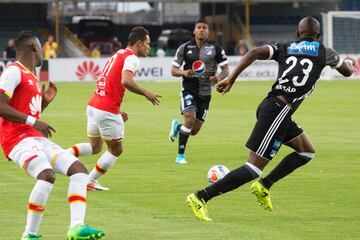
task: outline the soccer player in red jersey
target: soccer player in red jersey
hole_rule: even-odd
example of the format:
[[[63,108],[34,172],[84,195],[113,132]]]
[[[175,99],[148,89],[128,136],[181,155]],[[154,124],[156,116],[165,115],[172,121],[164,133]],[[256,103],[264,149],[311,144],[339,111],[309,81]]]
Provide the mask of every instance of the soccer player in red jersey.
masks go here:
[[[41,66],[42,60],[41,44],[33,32],[23,31],[15,41],[15,45],[17,60],[6,68],[2,74],[0,80],[0,143],[6,157],[14,162],[37,181],[29,197],[27,221],[22,240],[30,240],[41,239],[38,231],[44,212],[46,202],[55,181],[55,172],[69,176],[70,180],[68,192],[68,201],[70,205],[71,215],[70,228],[67,235],[68,239],[99,239],[105,235],[104,231],[91,228],[84,224],[86,205],[86,188],[88,176],[86,168],[78,159],[48,139],[55,131],[53,127],[40,120],[41,113],[55,97],[57,90],[55,85],[50,83],[48,89],[40,88],[38,79],[35,75],[35,67]]]
[[[87,106],[87,115],[88,119],[87,128],[89,143],[78,143],[67,150],[76,156],[82,156],[100,153],[104,140],[107,146],[107,151],[101,155],[96,165],[89,175],[89,179],[88,190],[110,190],[102,186],[98,183],[97,179],[106,173],[108,169],[112,167],[122,152],[122,140],[124,136],[124,123],[127,119],[127,113],[120,113],[120,106],[124,97],[125,89],[127,89],[134,93],[145,96],[145,98],[155,105],[159,105],[160,103],[158,94],[140,87],[134,80],[133,76],[139,67],[140,62],[138,57],[146,57],[150,49],[150,43],[149,32],[144,28],[139,26],[132,29],[128,37],[128,43],[127,48],[119,50],[107,61],[103,69],[95,91]]]

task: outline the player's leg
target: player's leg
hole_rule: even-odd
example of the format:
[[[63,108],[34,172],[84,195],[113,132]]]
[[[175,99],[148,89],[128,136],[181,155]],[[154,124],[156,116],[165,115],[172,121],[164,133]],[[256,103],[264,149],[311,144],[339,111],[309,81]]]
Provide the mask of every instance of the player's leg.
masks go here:
[[[83,164],[74,156],[67,151],[64,150],[59,146],[47,139],[44,139],[47,143],[46,148],[46,154],[52,159],[50,163],[51,163],[56,173],[60,173],[69,176],[68,198],[68,202],[70,206],[70,223],[69,230],[67,234],[67,239],[99,239],[106,234],[101,230],[92,228],[86,225],[85,226],[86,201],[88,178],[87,170]]]
[[[120,142],[105,141],[105,142],[107,146],[107,151],[101,155],[95,167],[91,172],[89,175],[89,182],[88,189],[91,190],[97,190],[106,191],[110,189],[102,186],[101,186],[97,180],[102,176],[107,173],[107,172],[110,168],[114,166],[119,156],[121,155],[122,151],[122,143]]]
[[[107,188],[102,186],[98,183],[97,179],[106,173],[116,162],[118,158],[121,154],[123,150],[122,145],[122,140],[124,136],[124,123],[121,114],[114,114],[107,112],[95,110],[95,119],[99,128],[101,136],[105,142],[107,146],[107,150],[101,155],[97,162],[95,166],[92,170],[89,175],[89,181],[88,190],[110,190]]]
[[[188,140],[191,133],[191,130],[196,120],[197,101],[194,97],[191,92],[185,91],[183,91],[181,97],[181,112],[184,117],[184,121],[183,124],[178,124],[177,127],[177,131],[179,135],[178,152],[176,156],[176,163],[181,164],[186,164],[187,162],[185,156],[185,151]]]
[[[89,141],[88,143],[79,143],[67,149],[70,153],[77,157],[83,156],[87,156],[92,154],[96,154],[100,152],[101,152],[103,143],[98,126],[94,118],[94,109],[88,106],[87,111],[87,133]]]
[[[247,144],[247,147],[253,150],[257,154],[267,159],[271,160],[276,154],[285,140],[288,131],[292,123],[291,116],[291,108],[277,98],[270,98],[269,100],[265,100],[261,108],[258,112],[258,129],[264,129],[258,131],[262,132],[259,139],[256,136],[257,134],[255,130]],[[261,181],[256,181],[251,185],[250,190],[256,197],[259,203],[265,210],[272,211],[273,208],[270,196],[270,190],[263,185]]]
[[[261,157],[250,151],[249,154],[248,161],[242,166],[236,169],[231,171],[223,178],[211,185],[188,196],[186,201],[189,205],[198,219],[206,221],[210,221],[206,207],[206,203],[210,200],[215,197],[233,190],[238,188],[246,183],[251,181],[259,177],[262,173],[263,168],[268,164],[268,160]]]
[[[26,225],[22,239],[40,239],[40,235],[37,234],[42,220],[45,208],[46,202],[55,182],[55,176],[51,166],[47,160],[46,157],[42,151],[42,147],[36,139],[28,138],[22,141],[16,146],[14,148],[9,155],[9,158],[37,181],[31,192],[28,203],[28,209]]]
[[[289,116],[290,108],[283,103],[278,103],[277,99],[272,98],[270,99],[265,99],[259,106],[257,112],[257,121],[250,137],[246,145],[250,151],[248,161],[242,166],[234,170],[233,170],[222,179],[212,185],[197,192],[195,195],[199,201],[196,206],[200,210],[202,206],[199,202],[203,201],[203,205],[212,198],[224,193],[231,191],[254,179],[258,178],[262,173],[262,171],[267,164],[272,158],[281,145],[277,146],[275,153],[273,149],[276,133],[282,132],[282,123],[285,118]],[[259,200],[262,204],[266,204],[270,205],[264,207],[272,209],[270,198],[270,196],[262,196],[263,191],[258,193],[251,190],[256,193]],[[196,216],[195,211],[200,214],[198,209],[194,211],[195,207],[192,206],[192,202],[187,201],[192,208]]]
[[[282,160],[267,176],[260,180],[261,184],[269,190],[273,184],[291,173],[298,168],[299,168],[309,162],[315,155],[315,147],[311,142],[308,136],[293,122],[293,124],[289,130],[289,135],[288,139],[291,139],[284,144],[295,150],[295,151],[285,156]]]
[[[191,135],[196,135],[200,130],[207,117],[209,110],[209,106],[211,98],[210,96],[204,96],[200,98],[198,98],[197,103],[196,120],[192,126],[191,131]]]

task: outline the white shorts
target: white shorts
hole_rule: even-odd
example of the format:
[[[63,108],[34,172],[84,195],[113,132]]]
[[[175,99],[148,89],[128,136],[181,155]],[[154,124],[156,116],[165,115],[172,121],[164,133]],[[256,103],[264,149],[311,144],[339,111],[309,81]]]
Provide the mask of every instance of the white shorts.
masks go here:
[[[36,179],[39,173],[46,169],[53,169],[57,173],[67,175],[68,170],[73,163],[78,160],[77,158],[59,146],[48,139],[44,137],[30,137],[24,139],[15,146],[9,154],[9,158],[17,164],[17,165],[34,178]]]
[[[119,142],[123,140],[124,134],[124,122],[121,114],[115,114],[105,111],[100,110],[90,106],[87,106],[87,116],[88,120],[87,125],[87,129],[88,137],[100,137],[106,141],[112,141]]]

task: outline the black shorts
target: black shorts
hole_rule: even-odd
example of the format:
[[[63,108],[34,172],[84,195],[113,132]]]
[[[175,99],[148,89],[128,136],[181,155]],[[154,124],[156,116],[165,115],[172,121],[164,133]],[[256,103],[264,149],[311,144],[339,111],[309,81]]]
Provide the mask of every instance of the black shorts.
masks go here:
[[[261,102],[256,113],[257,120],[250,137],[245,146],[257,155],[270,160],[276,155],[282,144],[290,141],[304,132],[291,118],[292,113],[292,109],[282,101],[275,97],[268,97]]]
[[[211,96],[201,96],[193,94],[192,92],[187,90],[183,90],[180,94],[181,100],[181,114],[183,114],[183,112],[196,112],[196,119],[201,122],[204,122],[208,114],[209,106],[211,98]]]

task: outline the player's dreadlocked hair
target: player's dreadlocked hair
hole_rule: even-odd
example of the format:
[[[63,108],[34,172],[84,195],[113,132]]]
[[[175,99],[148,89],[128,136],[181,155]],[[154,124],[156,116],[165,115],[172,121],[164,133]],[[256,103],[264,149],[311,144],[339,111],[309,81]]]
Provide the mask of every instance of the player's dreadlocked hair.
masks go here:
[[[35,38],[37,38],[34,32],[30,31],[21,31],[18,36],[15,40],[14,42],[15,44],[15,49],[18,50],[22,48],[31,40]]]

